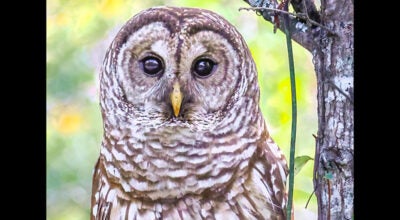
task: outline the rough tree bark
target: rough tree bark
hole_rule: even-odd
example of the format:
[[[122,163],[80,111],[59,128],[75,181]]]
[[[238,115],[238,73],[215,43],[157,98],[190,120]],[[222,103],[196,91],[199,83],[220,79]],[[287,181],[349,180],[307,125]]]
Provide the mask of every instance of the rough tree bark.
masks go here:
[[[314,184],[318,205],[318,220],[352,219],[353,215],[354,185],[354,165],[353,161],[354,145],[354,118],[353,103],[354,55],[353,20],[354,16],[352,0],[321,0],[321,9],[317,10],[312,0],[291,0],[291,4],[294,10],[299,16],[296,18],[292,16],[291,21],[292,39],[297,42],[312,53],[317,80],[318,124],[318,133],[316,139],[316,146],[314,170]],[[258,9],[257,11],[267,20],[277,25],[276,18],[280,19],[278,28],[283,31],[285,28],[281,14],[275,11]],[[275,0],[244,0],[253,7],[279,8],[279,3]]]

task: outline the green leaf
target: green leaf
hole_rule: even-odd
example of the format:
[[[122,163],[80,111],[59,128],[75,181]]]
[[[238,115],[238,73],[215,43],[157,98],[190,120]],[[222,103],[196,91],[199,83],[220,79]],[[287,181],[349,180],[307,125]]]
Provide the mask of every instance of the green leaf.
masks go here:
[[[308,156],[299,156],[295,158],[294,163],[294,176],[296,176],[299,172],[309,160],[313,160],[314,159]]]

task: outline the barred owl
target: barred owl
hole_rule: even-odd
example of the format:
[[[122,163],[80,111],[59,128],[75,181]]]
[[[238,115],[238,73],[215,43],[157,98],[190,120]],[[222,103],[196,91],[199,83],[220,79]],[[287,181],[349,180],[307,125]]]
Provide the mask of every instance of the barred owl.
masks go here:
[[[91,203],[91,219],[284,219],[287,200],[285,185],[287,173],[286,159],[270,136],[259,106],[259,90],[256,67],[246,43],[237,30],[222,17],[210,11],[201,9],[172,7],[155,7],[143,11],[133,17],[121,28],[106,53],[100,76],[100,102],[104,133],[99,158],[94,170]]]

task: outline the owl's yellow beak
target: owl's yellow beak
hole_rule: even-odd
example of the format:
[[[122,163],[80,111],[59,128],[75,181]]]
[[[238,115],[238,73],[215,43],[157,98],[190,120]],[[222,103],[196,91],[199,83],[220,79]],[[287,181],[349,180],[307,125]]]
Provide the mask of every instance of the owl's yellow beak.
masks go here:
[[[180,89],[180,86],[178,82],[175,82],[173,86],[173,89],[170,95],[171,102],[175,117],[177,117],[179,114],[183,97],[182,98],[182,93]]]

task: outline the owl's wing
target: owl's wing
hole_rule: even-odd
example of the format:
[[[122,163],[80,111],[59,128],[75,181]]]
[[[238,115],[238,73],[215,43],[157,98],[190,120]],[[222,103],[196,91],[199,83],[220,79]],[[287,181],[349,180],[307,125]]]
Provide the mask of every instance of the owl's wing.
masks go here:
[[[112,204],[111,202],[107,202],[103,195],[103,192],[108,191],[107,188],[109,189],[110,187],[107,181],[103,181],[106,179],[104,167],[103,167],[101,162],[101,158],[99,158],[96,164],[93,175],[92,189],[91,204],[91,220],[106,219],[110,219],[110,216]]]
[[[266,160],[270,163],[269,175],[265,176],[270,178],[270,180],[275,197],[277,201],[283,209],[286,209],[287,197],[286,185],[286,181],[288,173],[288,167],[286,159],[284,155],[277,145],[271,137],[269,137],[266,142],[265,152],[265,156]]]
[[[265,136],[259,141],[257,151],[253,163],[252,179],[254,183],[254,189],[259,191],[261,197],[265,198],[268,208],[272,212],[271,219],[284,219],[286,214],[287,193],[286,190],[286,180],[288,172],[287,162],[285,157],[277,145],[266,131]]]

